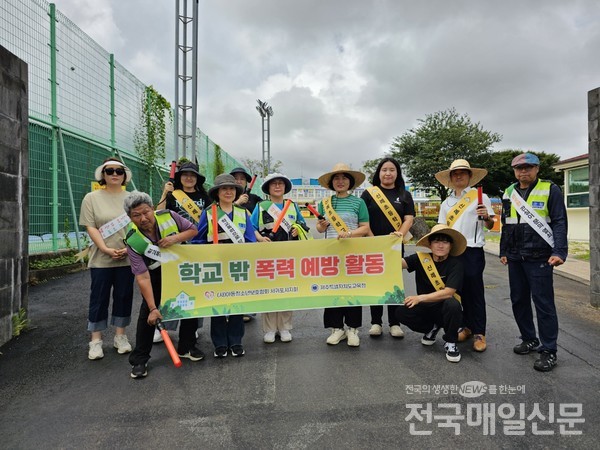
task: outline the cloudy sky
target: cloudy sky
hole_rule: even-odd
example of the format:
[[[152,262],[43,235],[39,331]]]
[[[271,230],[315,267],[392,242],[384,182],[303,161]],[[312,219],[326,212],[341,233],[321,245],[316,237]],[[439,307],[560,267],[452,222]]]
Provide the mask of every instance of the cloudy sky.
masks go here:
[[[329,170],[338,161],[346,162],[359,170],[364,161],[382,156],[395,136],[403,134],[428,114],[454,107],[488,130],[502,134],[503,139],[494,149],[518,148],[557,153],[562,159],[587,153],[587,91],[600,87],[600,11],[597,0],[414,1],[396,0],[200,0],[198,125],[208,136],[236,158],[261,159],[261,122],[255,107],[257,98],[267,102],[275,109],[271,124],[271,152],[273,160],[282,160],[286,175],[313,177]],[[145,83],[154,85],[170,101],[174,96],[175,0],[54,0],[58,8]]]

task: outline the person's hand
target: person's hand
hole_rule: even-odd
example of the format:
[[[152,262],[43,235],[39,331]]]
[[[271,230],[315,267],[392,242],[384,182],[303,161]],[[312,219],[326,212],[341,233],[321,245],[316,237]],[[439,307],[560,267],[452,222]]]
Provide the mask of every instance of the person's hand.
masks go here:
[[[117,261],[122,260],[127,256],[127,250],[126,248],[120,249],[116,249],[107,247],[104,253],[110,256],[113,260]]]
[[[409,307],[407,308],[412,308],[420,303],[420,295],[415,295],[417,296],[410,296],[405,298],[404,302],[404,306]]]
[[[323,219],[319,219],[317,222],[317,230],[321,232],[324,232],[327,228],[329,226],[329,222],[324,218]]]
[[[249,198],[248,194],[244,193],[238,198],[238,200],[234,203],[239,206],[246,204],[249,200]]]
[[[261,239],[260,237],[259,242],[271,242],[271,239],[265,236],[261,236]]]
[[[178,243],[179,242],[176,237],[176,235],[172,235],[161,239],[158,242],[158,246],[162,248],[166,248]]]
[[[150,313],[147,320],[147,323],[152,326],[156,325],[156,323],[158,319],[162,320],[162,315],[159,310],[160,309],[154,308]]]
[[[391,233],[390,234],[390,235],[394,235],[400,238],[403,238],[403,233],[402,233],[399,231],[395,231]]]
[[[551,256],[548,260],[548,264],[551,266],[556,267],[561,265],[564,264],[564,260],[557,256]]]
[[[352,231],[346,231],[348,232],[343,232],[339,234],[338,235],[337,239],[339,240],[340,239],[351,238],[352,236]]]
[[[500,261],[503,265],[507,265],[508,262],[507,257],[503,256],[501,258],[500,256]]]
[[[488,213],[488,211],[485,205],[480,204],[479,206],[478,204],[476,211],[478,216],[482,218],[485,221],[489,221],[490,217]]]
[[[293,237],[298,237],[298,230],[296,228],[292,228],[291,235]]]
[[[174,186],[172,182],[171,181],[167,181],[165,184],[163,191],[163,197],[167,195],[169,193],[174,191]]]

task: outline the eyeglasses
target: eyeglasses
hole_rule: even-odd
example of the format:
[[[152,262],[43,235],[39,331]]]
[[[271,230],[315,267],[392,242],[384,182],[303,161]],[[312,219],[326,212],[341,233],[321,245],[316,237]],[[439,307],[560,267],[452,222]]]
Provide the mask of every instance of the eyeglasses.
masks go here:
[[[111,175],[115,174],[115,173],[120,176],[125,174],[125,170],[121,168],[106,168],[102,171],[105,173],[110,176]]]

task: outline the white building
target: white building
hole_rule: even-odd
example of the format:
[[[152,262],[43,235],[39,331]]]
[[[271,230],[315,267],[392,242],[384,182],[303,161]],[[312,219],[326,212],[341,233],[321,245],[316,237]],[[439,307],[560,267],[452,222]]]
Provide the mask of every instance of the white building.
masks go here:
[[[553,167],[558,171],[563,171],[564,177],[564,194],[567,211],[568,221],[568,238],[575,240],[589,241],[589,154],[584,154],[579,156],[560,161]]]

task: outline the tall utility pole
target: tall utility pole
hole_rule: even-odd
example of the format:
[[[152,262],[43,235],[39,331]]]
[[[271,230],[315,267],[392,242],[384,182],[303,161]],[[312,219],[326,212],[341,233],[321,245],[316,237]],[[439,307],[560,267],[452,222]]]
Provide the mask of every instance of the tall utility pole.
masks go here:
[[[271,164],[270,149],[270,117],[273,116],[273,109],[267,103],[257,99],[258,106],[256,108],[261,117],[262,127],[262,167],[266,172],[263,176],[267,175],[271,169],[270,162]]]
[[[197,47],[198,37],[198,0],[190,0],[192,4],[192,10],[190,15],[188,0],[176,0],[176,8],[175,41],[176,45],[175,54],[175,98],[174,127],[175,158],[179,159],[181,150],[182,156],[187,158],[189,149],[190,159],[197,163],[196,140],[197,116],[197,57],[198,51]],[[191,114],[191,130],[187,130],[188,118],[188,110]],[[188,88],[191,82],[191,96]],[[192,36],[189,40],[190,25]]]

